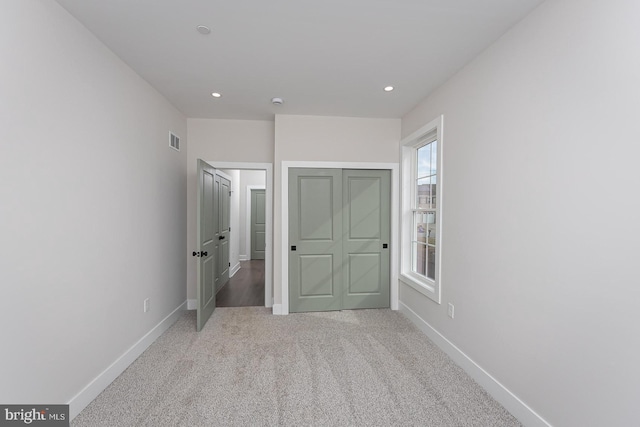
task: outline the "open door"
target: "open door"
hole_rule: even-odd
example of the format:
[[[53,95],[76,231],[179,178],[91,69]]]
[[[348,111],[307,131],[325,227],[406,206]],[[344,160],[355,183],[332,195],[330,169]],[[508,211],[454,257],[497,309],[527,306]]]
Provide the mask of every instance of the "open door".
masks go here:
[[[198,252],[195,253],[198,258],[198,281],[197,304],[197,331],[201,330],[215,309],[215,287],[216,269],[215,254],[217,223],[217,201],[215,197],[215,169],[202,160],[198,159],[197,229],[197,236]]]

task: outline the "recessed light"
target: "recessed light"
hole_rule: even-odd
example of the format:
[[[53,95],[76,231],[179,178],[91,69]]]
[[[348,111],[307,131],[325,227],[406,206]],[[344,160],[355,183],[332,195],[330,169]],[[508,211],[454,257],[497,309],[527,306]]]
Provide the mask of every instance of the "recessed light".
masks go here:
[[[384,88],[384,91],[389,92],[390,92],[394,90],[394,87],[392,86],[388,86]]]
[[[211,33],[211,29],[209,27],[202,25],[200,25],[196,27],[197,30],[200,34],[207,35]]]
[[[220,98],[221,96],[221,94],[216,92],[213,92],[211,95],[216,98]]]

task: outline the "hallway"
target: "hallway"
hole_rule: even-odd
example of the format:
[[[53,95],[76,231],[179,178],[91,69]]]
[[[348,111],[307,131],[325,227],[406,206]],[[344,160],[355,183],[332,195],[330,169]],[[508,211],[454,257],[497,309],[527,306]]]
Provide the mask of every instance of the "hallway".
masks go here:
[[[216,307],[234,307],[261,306],[265,305],[265,260],[251,260],[249,261],[241,261],[241,268],[229,280],[216,295]]]

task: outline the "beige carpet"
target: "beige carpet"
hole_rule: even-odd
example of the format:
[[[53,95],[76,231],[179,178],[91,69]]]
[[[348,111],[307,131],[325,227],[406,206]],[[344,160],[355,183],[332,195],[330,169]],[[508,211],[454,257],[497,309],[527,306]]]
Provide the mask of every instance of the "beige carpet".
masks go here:
[[[72,426],[333,426],[516,426],[521,425],[406,319],[400,313],[387,310],[365,310],[273,316],[265,307],[217,308],[202,332],[195,332],[195,312],[187,312],[72,422]]]

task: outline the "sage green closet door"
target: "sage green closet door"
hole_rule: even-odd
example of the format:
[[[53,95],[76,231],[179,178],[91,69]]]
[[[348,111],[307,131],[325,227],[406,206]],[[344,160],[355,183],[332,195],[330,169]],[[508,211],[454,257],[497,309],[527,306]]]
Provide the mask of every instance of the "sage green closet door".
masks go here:
[[[291,312],[336,310],[364,308],[385,308],[390,306],[390,170],[297,169],[289,169],[289,306]]]
[[[342,171],[334,169],[289,169],[289,282],[290,312],[341,310],[342,307],[342,210]]]
[[[379,308],[386,308],[390,306],[390,252],[389,248],[390,232],[390,170],[343,170],[343,258],[343,292],[342,309]]]

